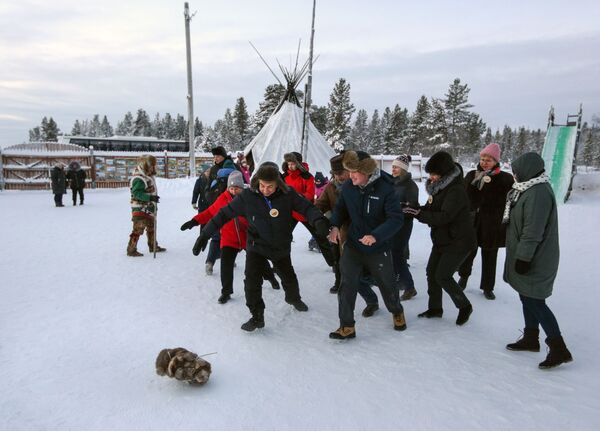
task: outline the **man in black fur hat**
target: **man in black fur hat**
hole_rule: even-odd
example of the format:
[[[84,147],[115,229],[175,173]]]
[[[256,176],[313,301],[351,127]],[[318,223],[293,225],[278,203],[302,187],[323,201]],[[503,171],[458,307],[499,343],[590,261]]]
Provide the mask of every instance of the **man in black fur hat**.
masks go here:
[[[299,311],[307,311],[308,307],[301,299],[297,277],[292,265],[290,254],[291,250],[293,211],[305,216],[318,233],[325,236],[329,229],[329,222],[316,207],[283,182],[277,166],[270,161],[262,164],[252,178],[250,189],[246,189],[228,205],[220,210],[203,229],[194,247],[194,255],[204,249],[212,234],[230,220],[238,216],[244,216],[248,222],[248,231],[245,272],[245,289],[246,303],[253,317],[240,327],[248,332],[264,326],[264,302],[262,298],[262,278],[263,270],[270,259],[277,268],[285,294],[285,301]]]
[[[344,154],[343,167],[350,172],[350,181],[344,182],[331,219],[332,228],[329,237],[332,242],[338,243],[340,239],[340,226],[349,223],[347,238],[340,262],[342,280],[338,294],[340,327],[328,335],[334,339],[346,339],[355,337],[354,307],[361,275],[366,272],[370,273],[375,280],[387,308],[393,315],[394,329],[401,331],[406,330],[406,323],[395,280],[391,251],[391,239],[403,225],[403,214],[395,191],[392,177],[378,168],[377,163],[369,154],[361,151],[349,151]]]

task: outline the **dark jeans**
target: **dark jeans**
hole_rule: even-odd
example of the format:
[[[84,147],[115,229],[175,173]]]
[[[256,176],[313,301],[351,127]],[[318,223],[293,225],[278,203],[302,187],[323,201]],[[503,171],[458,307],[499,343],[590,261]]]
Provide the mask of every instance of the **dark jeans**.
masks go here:
[[[57,206],[61,206],[63,205],[62,201],[63,195],[62,193],[58,194],[54,194],[54,199],[56,207]]]
[[[400,285],[400,289],[411,290],[415,290],[414,281],[407,262],[409,254],[408,251],[408,244],[412,231],[412,223],[404,225],[400,235],[396,235],[393,241],[392,252],[392,256],[395,272]]]
[[[264,310],[265,306],[262,296],[262,283],[265,265],[268,265],[268,258],[254,252],[246,251],[245,278],[244,282],[245,288],[246,304],[252,315],[262,314]],[[301,299],[299,291],[299,287],[298,280],[291,261],[291,257],[288,255],[283,258],[277,260],[273,260],[273,265],[277,268],[277,272],[281,279],[282,287],[285,293],[285,301],[289,303],[295,302]]]
[[[307,222],[301,222],[311,234],[316,241],[320,251],[327,264],[331,267],[333,267],[335,263],[335,260],[332,249],[332,245],[326,237],[318,235],[313,227]],[[297,220],[294,220],[292,230],[294,230],[298,222]]]
[[[342,254],[340,262],[342,279],[338,293],[340,326],[354,326],[354,312],[356,297],[364,274],[368,271],[378,287],[387,309],[395,315],[404,311],[399,299],[399,293],[395,281],[391,252],[387,251],[370,255],[364,254],[346,245]]]
[[[220,248],[220,233],[218,230],[211,238],[209,245],[209,249],[207,254],[206,263],[210,263],[215,264],[216,260],[220,258],[221,253]]]
[[[442,253],[435,248],[432,248],[426,270],[429,300],[429,309],[442,309],[442,289],[447,292],[457,309],[470,305],[469,301],[456,281],[454,280],[453,275],[466,257],[468,252],[460,253],[448,252]]]
[[[378,304],[378,299],[376,294],[371,287],[375,282],[372,277],[367,276],[363,275],[360,280],[359,288],[358,289],[358,293],[365,301],[367,305],[374,305]],[[341,281],[340,258],[340,246],[337,244],[331,244],[332,251],[335,261],[334,265],[335,277],[335,286],[339,289]]]
[[[482,266],[480,288],[485,291],[493,291],[495,284],[497,259],[498,249],[481,249],[481,256]],[[460,266],[458,272],[461,277],[470,277],[472,270],[473,262],[477,254],[477,248],[471,252]]]
[[[558,323],[554,315],[547,305],[544,299],[537,299],[520,295],[519,295],[523,308],[523,312],[525,323],[525,328],[532,329],[539,329],[539,325],[541,325],[548,338],[560,337],[561,335]]]
[[[75,206],[77,199],[77,193],[79,196],[80,204],[82,204],[84,200],[84,197],[83,188],[75,188],[77,189],[72,189],[72,197],[73,203]]]
[[[238,254],[240,250],[235,248],[224,246],[221,250],[220,275],[222,287],[221,294],[233,294],[234,265],[235,261]]]

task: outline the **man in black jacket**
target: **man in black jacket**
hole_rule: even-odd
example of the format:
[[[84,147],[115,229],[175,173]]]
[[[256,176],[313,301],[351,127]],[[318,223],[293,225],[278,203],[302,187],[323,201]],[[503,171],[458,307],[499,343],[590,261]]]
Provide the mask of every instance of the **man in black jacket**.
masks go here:
[[[350,179],[343,184],[331,219],[332,229],[328,239],[338,244],[340,234],[339,229],[343,224],[349,223],[348,234],[340,262],[342,278],[340,289],[338,293],[340,327],[328,335],[334,339],[346,339],[355,337],[354,320],[354,308],[361,275],[368,271],[375,280],[387,308],[393,315],[394,330],[406,330],[406,323],[395,280],[391,251],[391,240],[401,227],[403,222],[403,216],[391,176],[377,168],[377,162],[366,153],[361,151],[349,151],[344,154],[343,167],[350,172]]]
[[[244,216],[248,222],[248,230],[245,271],[245,288],[246,304],[253,316],[240,328],[249,332],[264,327],[264,302],[262,298],[262,280],[263,270],[270,259],[277,268],[285,294],[285,301],[299,311],[307,311],[308,307],[301,299],[297,277],[292,265],[290,254],[292,238],[292,210],[305,216],[310,224],[322,235],[326,235],[329,228],[329,222],[315,206],[284,183],[275,163],[267,162],[261,165],[251,180],[251,189],[246,189],[228,205],[220,210],[203,229],[194,247],[194,255],[205,248],[211,236],[227,222],[238,216]]]

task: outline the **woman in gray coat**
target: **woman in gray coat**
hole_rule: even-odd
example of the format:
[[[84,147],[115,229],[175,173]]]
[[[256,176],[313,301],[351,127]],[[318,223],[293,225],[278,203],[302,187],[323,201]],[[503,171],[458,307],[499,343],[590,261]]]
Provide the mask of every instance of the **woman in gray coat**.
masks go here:
[[[538,154],[533,152],[524,154],[515,160],[512,165],[515,181],[508,195],[503,221],[508,224],[506,242],[506,256],[504,272],[504,280],[518,292],[522,303],[525,323],[524,335],[520,340],[505,347],[510,350],[539,352],[539,324],[543,328],[547,336],[546,342],[550,349],[546,359],[538,365],[541,369],[549,368],[572,361],[572,357],[563,340],[556,318],[544,300],[551,295],[559,263],[559,248],[558,225],[556,202],[548,177],[544,172],[544,162]]]

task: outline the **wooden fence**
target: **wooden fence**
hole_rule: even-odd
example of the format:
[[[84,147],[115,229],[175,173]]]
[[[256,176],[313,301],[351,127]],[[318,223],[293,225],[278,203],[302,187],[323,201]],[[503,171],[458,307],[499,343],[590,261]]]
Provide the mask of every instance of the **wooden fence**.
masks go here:
[[[89,150],[80,146],[71,144],[45,143],[34,143],[17,145],[0,150],[0,189],[15,190],[42,190],[51,188],[50,177],[50,171],[58,162],[66,165],[76,160],[87,173],[87,182],[91,188],[107,188],[128,187],[130,178],[137,163],[137,158],[142,154],[153,154],[157,160],[157,177],[168,178],[180,178],[189,176],[189,153],[163,152],[138,153],[134,152],[110,152]],[[197,153],[195,157],[197,172],[203,164],[212,164],[213,155],[209,153]]]

